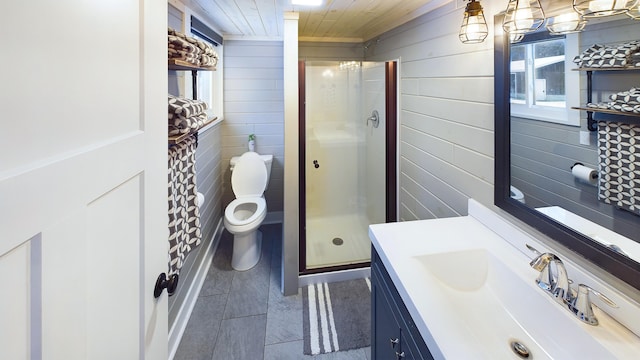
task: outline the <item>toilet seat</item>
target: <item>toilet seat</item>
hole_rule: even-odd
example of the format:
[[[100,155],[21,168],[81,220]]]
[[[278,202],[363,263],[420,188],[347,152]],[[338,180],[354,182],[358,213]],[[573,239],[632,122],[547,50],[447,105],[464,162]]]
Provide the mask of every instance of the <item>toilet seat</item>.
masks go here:
[[[242,155],[235,166],[231,178],[232,189],[237,199],[238,198],[249,197],[261,197],[267,185],[267,170],[263,159],[256,152],[247,152]]]
[[[261,222],[266,216],[266,202],[264,198],[260,196],[261,197],[244,197],[233,200],[225,209],[225,219],[230,225],[237,226],[243,226],[252,223],[256,221]],[[236,214],[236,208],[242,205],[246,205],[247,204],[256,204],[256,209],[252,215],[247,218],[243,219],[239,219],[235,216]]]

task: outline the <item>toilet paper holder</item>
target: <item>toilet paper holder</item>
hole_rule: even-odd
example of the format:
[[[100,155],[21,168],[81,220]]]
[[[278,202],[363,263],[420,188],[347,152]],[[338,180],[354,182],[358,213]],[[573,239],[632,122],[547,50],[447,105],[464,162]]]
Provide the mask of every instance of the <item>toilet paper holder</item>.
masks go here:
[[[592,182],[598,179],[599,175],[597,171],[595,169],[591,169],[586,166],[583,163],[579,162],[575,162],[570,168],[570,169],[574,175],[578,178],[582,178],[584,180]],[[585,168],[587,170],[591,170],[588,174],[588,176],[586,175],[578,175],[573,172],[575,166],[580,166]],[[582,171],[578,170],[578,173]],[[588,178],[584,178],[584,177],[588,177]]]

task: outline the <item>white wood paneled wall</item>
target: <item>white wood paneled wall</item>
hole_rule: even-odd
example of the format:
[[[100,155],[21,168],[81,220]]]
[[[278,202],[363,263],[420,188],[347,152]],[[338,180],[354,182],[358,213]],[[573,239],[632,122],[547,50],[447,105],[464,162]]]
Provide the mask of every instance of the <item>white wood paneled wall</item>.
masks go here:
[[[274,158],[269,185],[265,195],[269,212],[283,210],[284,120],[283,63],[283,43],[279,41],[225,41],[224,61],[225,65],[224,83],[225,117],[222,128],[222,156],[224,192],[223,197],[223,206],[227,205],[234,197],[230,185],[229,159],[233,156],[240,155],[247,150],[248,134],[256,134],[256,151],[261,154],[273,154]]]
[[[379,42],[369,47],[364,59],[380,61],[400,58],[400,145],[400,220],[422,219],[465,215],[467,211],[467,199],[473,198],[486,205],[493,204],[493,159],[493,14],[501,10],[490,2],[483,2],[490,32],[486,41],[480,44],[462,44],[457,37],[463,14],[463,8],[456,9],[453,2],[430,13],[382,35]]]

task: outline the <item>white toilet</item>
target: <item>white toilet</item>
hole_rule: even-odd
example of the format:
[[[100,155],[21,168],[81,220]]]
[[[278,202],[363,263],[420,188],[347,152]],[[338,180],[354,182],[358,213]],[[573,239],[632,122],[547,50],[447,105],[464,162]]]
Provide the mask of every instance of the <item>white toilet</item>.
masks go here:
[[[273,156],[269,155],[260,155],[254,152],[246,152],[240,156],[231,158],[231,182],[233,191],[236,197],[225,209],[224,218],[224,226],[234,236],[233,245],[232,266],[235,270],[244,271],[250,269],[256,265],[260,259],[261,251],[261,234],[258,230],[267,213],[266,203],[263,194],[268,184]]]
[[[513,186],[510,186],[510,197],[524,204],[525,202],[525,197],[521,190]]]

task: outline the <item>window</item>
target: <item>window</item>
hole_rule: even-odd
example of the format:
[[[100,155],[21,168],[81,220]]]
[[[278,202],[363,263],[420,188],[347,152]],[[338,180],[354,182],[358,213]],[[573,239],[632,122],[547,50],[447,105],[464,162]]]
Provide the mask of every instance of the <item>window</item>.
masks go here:
[[[579,91],[579,77],[570,70],[573,39],[562,37],[547,37],[526,42],[513,44],[511,48],[510,87],[510,98],[512,115],[520,117],[579,126],[579,113],[575,110],[571,110],[569,104],[577,95]],[[566,89],[570,89],[569,94]]]
[[[205,101],[209,107],[208,115],[214,115],[219,118],[223,118],[223,68],[222,64],[223,50],[223,39],[220,35],[207,25],[191,14],[190,18],[190,24],[191,36],[208,43],[213,46],[219,57],[217,67],[217,71],[202,71],[198,72],[197,90],[199,99]]]

